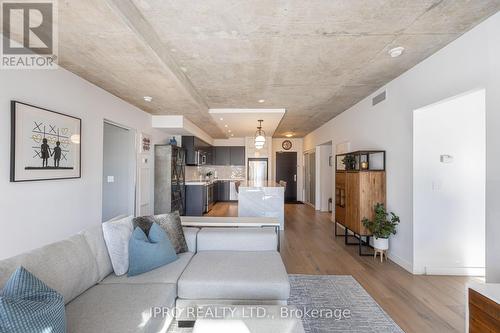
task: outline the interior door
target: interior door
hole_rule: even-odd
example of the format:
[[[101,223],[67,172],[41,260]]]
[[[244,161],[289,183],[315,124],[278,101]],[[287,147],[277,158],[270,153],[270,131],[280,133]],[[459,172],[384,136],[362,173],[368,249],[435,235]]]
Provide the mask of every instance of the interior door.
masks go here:
[[[105,122],[103,134],[103,168],[102,197],[102,220],[106,221],[114,217],[121,215],[133,215],[135,212],[135,180],[136,166],[135,161],[136,157],[135,152],[135,133],[131,130],[127,129]]]
[[[284,181],[286,182],[285,197],[285,202],[293,202],[297,201],[297,152],[276,152],[276,182]]]

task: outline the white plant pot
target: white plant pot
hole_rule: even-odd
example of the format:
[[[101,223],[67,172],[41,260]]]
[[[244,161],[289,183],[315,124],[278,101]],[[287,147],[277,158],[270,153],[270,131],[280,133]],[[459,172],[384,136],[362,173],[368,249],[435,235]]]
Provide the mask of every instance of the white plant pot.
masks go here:
[[[388,238],[380,238],[374,237],[374,248],[380,250],[386,250],[390,247],[389,246]]]

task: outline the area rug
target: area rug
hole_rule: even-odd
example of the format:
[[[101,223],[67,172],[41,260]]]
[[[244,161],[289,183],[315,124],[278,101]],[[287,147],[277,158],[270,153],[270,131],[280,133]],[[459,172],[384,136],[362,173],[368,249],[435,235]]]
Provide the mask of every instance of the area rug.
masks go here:
[[[294,306],[298,310],[297,314],[302,320],[306,333],[329,333],[352,332],[360,333],[364,332],[371,333],[398,333],[403,332],[398,326],[352,276],[330,275],[289,275],[291,287],[291,294],[288,305]],[[177,327],[177,323],[173,322],[168,333],[191,333],[191,329]]]

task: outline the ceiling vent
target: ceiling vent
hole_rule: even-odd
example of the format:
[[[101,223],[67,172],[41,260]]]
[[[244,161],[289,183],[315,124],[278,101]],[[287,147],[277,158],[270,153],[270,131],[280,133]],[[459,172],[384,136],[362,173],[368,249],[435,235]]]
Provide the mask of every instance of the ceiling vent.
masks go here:
[[[372,105],[374,106],[380,103],[386,99],[386,91],[384,91],[382,92],[374,97],[373,97],[372,101]]]

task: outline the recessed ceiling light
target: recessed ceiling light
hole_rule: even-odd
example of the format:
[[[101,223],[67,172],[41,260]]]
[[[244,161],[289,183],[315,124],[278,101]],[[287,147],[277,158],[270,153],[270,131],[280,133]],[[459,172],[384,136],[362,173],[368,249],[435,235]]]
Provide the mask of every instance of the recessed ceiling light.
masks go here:
[[[403,47],[397,47],[393,48],[388,52],[391,57],[396,58],[394,57],[399,57],[404,52],[405,48]]]
[[[263,103],[266,101],[263,99],[258,100],[259,103]]]
[[[234,134],[231,134],[231,137],[234,137]]]
[[[221,117],[220,119],[222,122],[223,118],[223,117]]]
[[[229,128],[228,132],[231,133],[231,130]]]
[[[285,136],[289,138],[294,136],[292,135],[294,134],[289,133],[285,135]]]
[[[226,128],[229,126],[226,124],[223,126]]]
[[[149,102],[150,102],[154,99],[150,96],[144,96],[143,99],[144,97],[144,101]]]

